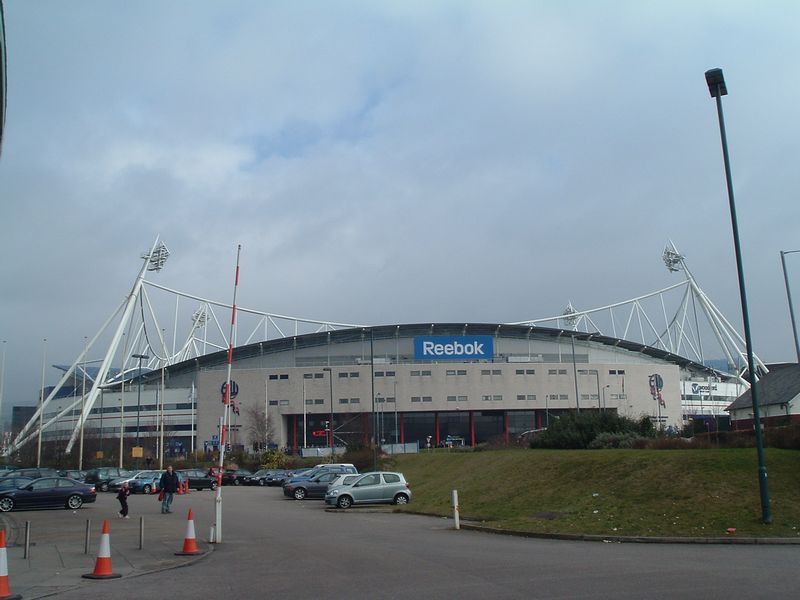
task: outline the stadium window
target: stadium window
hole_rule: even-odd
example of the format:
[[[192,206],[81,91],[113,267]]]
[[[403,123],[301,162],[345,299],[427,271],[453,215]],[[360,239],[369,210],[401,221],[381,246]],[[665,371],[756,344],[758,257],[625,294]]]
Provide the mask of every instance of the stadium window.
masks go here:
[[[499,369],[493,369],[492,371],[492,375],[502,375],[502,371]]]
[[[339,404],[347,404],[349,403],[349,399],[347,398],[340,398],[339,400]]]
[[[617,373],[617,371],[615,370],[609,370],[608,373],[610,375],[616,375]]]
[[[453,395],[454,396],[447,396],[447,401],[450,402],[457,402],[457,396]]]
[[[423,396],[422,399],[423,402],[432,402],[432,397],[430,396]]]
[[[420,371],[418,370],[414,370],[410,371],[410,376],[413,377],[417,376],[416,377],[420,376]]]
[[[375,377],[384,377],[384,372],[382,371],[376,371],[375,373]]]
[[[584,400],[589,400],[589,394],[581,394],[581,399]]]
[[[488,369],[482,369],[481,371],[481,375],[490,375],[491,373],[492,372]]]
[[[421,372],[421,376],[431,376],[431,370],[424,370],[422,371]]]
[[[306,405],[312,405],[314,404],[314,400],[312,399],[306,399],[305,402]]]
[[[619,375],[623,375],[625,374],[625,370],[617,370],[617,374]]]
[[[534,375],[535,373],[535,369],[526,369],[525,375]]]
[[[278,380],[278,375],[276,374],[270,374],[269,376],[269,380]]]
[[[580,369],[576,372],[580,375],[588,375],[589,373],[590,372],[584,369]]]
[[[517,396],[517,400],[523,400],[523,402],[526,398],[526,395],[524,394],[518,394]]]
[[[395,377],[395,371],[386,371],[386,377]]]
[[[466,376],[467,372],[465,368],[464,370],[457,370],[457,375],[460,376]]]
[[[459,395],[458,398],[458,402],[467,402],[468,400],[468,396],[464,395]]]
[[[289,404],[289,400],[287,399],[282,399],[284,400],[280,400],[279,402],[281,406],[288,406]]]
[[[597,375],[598,373],[599,372],[595,369],[591,369],[587,372],[591,375]]]
[[[321,379],[324,377],[324,373],[315,373],[314,376],[315,379]]]
[[[501,395],[494,395],[492,399],[497,402],[497,401],[501,401],[503,400],[503,396]]]
[[[568,400],[568,395],[566,394],[560,394],[559,396],[559,400]]]
[[[536,395],[534,394],[528,394],[527,396],[527,400],[531,401],[535,401],[536,399]]]
[[[481,401],[491,401],[492,399],[492,395],[482,395],[481,399],[483,400]]]
[[[456,374],[456,370],[446,370],[446,376],[455,376]]]
[[[566,375],[567,373],[566,369],[559,369],[558,372],[559,375]]]
[[[617,394],[611,394],[610,397],[612,399],[619,399],[619,395]]]
[[[270,406],[278,406],[278,401],[276,400],[270,400],[269,403]]]
[[[346,378],[348,377],[348,373],[346,372],[339,372],[338,375],[339,378]]]
[[[516,369],[515,374],[518,375],[523,375],[525,374],[525,370],[523,369]]]
[[[289,379],[289,375],[287,374],[280,374],[279,377],[280,380],[287,380]]]
[[[351,398],[350,400],[350,404],[360,404],[360,398]]]
[[[421,398],[418,396],[412,396],[411,398],[411,402],[413,403],[417,403],[421,402]]]
[[[360,377],[360,373],[358,372],[350,372],[349,376],[351,377],[349,378],[358,378]]]
[[[396,398],[394,397],[387,397],[386,400],[387,403],[396,403]]]
[[[304,373],[303,376],[304,379],[312,379],[313,377],[313,373]]]
[[[619,399],[627,399],[627,395],[625,394],[619,394]]]
[[[320,405],[324,404],[324,399],[314,399],[314,404],[316,405]]]
[[[549,369],[548,371],[548,375],[557,375],[557,370],[555,369]]]

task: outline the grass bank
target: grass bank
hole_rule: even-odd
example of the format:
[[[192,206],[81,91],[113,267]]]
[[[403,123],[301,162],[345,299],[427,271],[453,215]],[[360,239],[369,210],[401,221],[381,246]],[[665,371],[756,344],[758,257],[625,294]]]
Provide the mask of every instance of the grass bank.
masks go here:
[[[476,452],[445,451],[388,457],[383,466],[401,471],[411,483],[414,496],[410,510],[452,516],[451,490],[458,489],[461,518],[478,521],[493,527],[545,533],[714,537],[726,536],[793,537],[800,535],[800,452],[793,450],[766,449],[766,460],[774,521],[770,526],[762,524],[755,449],[669,450],[526,450],[519,449]]]

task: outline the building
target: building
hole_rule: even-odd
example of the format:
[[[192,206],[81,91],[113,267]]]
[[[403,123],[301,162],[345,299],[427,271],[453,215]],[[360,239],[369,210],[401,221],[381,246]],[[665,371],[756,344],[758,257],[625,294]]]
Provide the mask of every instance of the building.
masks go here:
[[[768,373],[757,381],[756,385],[761,421],[765,427],[785,425],[800,423],[800,364],[794,363],[770,365]],[[747,389],[727,409],[729,413],[733,429],[738,430],[752,430],[754,426],[751,390]]]

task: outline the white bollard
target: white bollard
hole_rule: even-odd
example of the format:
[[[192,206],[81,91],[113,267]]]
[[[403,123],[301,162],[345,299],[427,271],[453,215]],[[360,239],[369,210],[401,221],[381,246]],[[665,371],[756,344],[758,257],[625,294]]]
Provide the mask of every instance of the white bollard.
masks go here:
[[[209,539],[209,543],[216,543],[215,532],[215,525],[212,524],[210,527]]]
[[[454,527],[456,530],[460,530],[459,512],[458,495],[458,490],[452,490],[452,501],[454,509]]]

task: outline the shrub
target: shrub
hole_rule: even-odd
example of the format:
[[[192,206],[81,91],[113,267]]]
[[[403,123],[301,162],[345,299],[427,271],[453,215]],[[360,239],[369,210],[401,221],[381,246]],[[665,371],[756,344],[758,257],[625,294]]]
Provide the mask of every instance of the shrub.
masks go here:
[[[581,413],[570,413],[553,422],[547,430],[532,440],[530,444],[532,448],[574,449],[585,449],[602,433],[616,434],[620,436],[624,434],[628,436],[626,443],[634,444],[637,438],[647,438],[655,436],[655,430],[650,420],[645,417],[635,420],[621,416],[614,412],[585,411]]]
[[[617,433],[603,432],[599,434],[589,443],[588,448],[593,449],[625,448],[627,449],[634,448],[640,440],[645,442],[646,438],[640,437],[637,433],[631,432]]]

